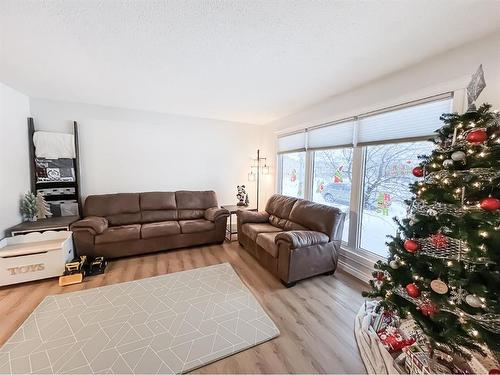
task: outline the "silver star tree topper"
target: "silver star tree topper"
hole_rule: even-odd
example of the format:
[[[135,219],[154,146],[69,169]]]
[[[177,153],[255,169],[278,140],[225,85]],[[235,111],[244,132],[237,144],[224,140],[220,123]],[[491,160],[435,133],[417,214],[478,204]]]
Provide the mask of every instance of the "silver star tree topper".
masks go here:
[[[476,109],[475,102],[478,97],[482,91],[486,86],[482,64],[481,64],[477,70],[473,75],[470,82],[467,87],[467,91],[468,111],[473,111]]]

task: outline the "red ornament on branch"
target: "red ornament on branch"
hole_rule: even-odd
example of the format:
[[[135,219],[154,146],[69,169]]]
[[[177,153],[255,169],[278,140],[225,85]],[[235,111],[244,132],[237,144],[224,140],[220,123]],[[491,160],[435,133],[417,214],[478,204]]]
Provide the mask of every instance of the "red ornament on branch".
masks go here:
[[[417,298],[421,295],[420,290],[417,285],[413,284],[415,283],[410,283],[405,288],[409,296],[413,298]]]
[[[429,316],[431,316],[435,314],[438,310],[438,308],[436,304],[430,302],[426,302],[421,305],[420,304],[420,309],[423,315],[431,317]]]
[[[476,129],[478,130],[473,130],[468,133],[466,137],[467,141],[474,144],[478,144],[482,143],[488,139],[488,137],[487,133],[485,129]]]
[[[490,211],[494,211],[500,209],[500,199],[499,199],[492,197],[487,197],[489,198],[484,198],[484,199],[480,201],[480,207],[485,210]]]
[[[418,166],[412,169],[412,174],[416,177],[423,177],[424,173],[424,169],[422,167]]]
[[[420,247],[419,243],[417,241],[413,240],[405,240],[403,245],[406,251],[413,253],[417,251]]]
[[[435,234],[430,237],[430,241],[435,247],[439,249],[444,248],[448,245],[448,241],[447,237],[440,233],[436,233],[438,234]]]

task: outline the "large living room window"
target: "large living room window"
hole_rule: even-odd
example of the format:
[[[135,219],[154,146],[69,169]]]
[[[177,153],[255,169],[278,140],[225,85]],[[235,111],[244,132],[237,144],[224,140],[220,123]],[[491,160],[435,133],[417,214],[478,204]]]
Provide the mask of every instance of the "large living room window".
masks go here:
[[[338,207],[347,213],[347,217],[343,234],[344,249],[351,250],[368,257],[387,257],[386,236],[395,234],[396,229],[393,217],[406,217],[406,209],[404,200],[411,196],[408,186],[414,179],[411,172],[413,167],[419,163],[418,156],[429,153],[433,147],[431,143],[427,141],[440,126],[439,115],[452,111],[453,94],[444,94],[435,97],[353,117],[345,120],[323,124],[290,134],[278,136],[279,168],[278,190],[285,195],[301,197],[321,203]]]
[[[349,212],[352,180],[352,159],[353,155],[352,148],[340,148],[342,149],[319,150],[314,152],[313,157],[313,174],[312,201],[341,208],[344,212]],[[344,226],[342,241],[348,242],[349,224],[349,217],[347,217]]]
[[[419,142],[402,143],[367,146],[366,151],[363,179],[362,212],[360,226],[360,247],[373,252],[381,256],[387,256],[387,248],[385,244],[388,235],[394,235],[397,228],[392,218],[406,216],[406,206],[404,201],[412,196],[407,186],[416,179],[412,173],[413,167],[419,162],[418,155],[429,154],[432,149],[432,145],[424,140]]]

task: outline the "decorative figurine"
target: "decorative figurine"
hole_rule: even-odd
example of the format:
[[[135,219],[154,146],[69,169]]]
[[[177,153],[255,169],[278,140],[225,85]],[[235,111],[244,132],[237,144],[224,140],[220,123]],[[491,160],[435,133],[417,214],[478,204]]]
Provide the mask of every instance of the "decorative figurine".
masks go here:
[[[245,185],[238,185],[237,188],[238,192],[236,196],[237,197],[239,201],[237,204],[239,206],[248,206],[249,202],[248,195],[245,189]]]
[[[24,196],[21,202],[21,205],[20,210],[25,220],[30,221],[36,221],[37,219],[37,209],[36,198],[34,194],[30,192],[27,192]]]
[[[107,261],[101,256],[102,257],[88,258],[86,263],[84,264],[85,274],[87,276],[92,276],[100,274],[103,274],[107,265]]]
[[[36,213],[37,219],[43,219],[48,218],[53,216],[52,212],[50,211],[50,207],[48,203],[46,201],[43,195],[39,192],[38,192],[35,199],[36,201],[37,215]]]
[[[65,267],[65,271],[63,275],[59,277],[59,286],[65,286],[80,283],[83,281],[83,277],[85,276],[85,272],[84,265],[87,259],[87,256],[80,256],[79,258],[75,258],[72,262],[66,263]]]
[[[107,261],[102,257],[93,257],[81,256],[73,260],[65,265],[66,269],[63,276],[60,276],[59,281],[59,285],[62,286],[70,285],[82,282],[84,277],[92,276],[104,273],[105,269],[107,265]]]

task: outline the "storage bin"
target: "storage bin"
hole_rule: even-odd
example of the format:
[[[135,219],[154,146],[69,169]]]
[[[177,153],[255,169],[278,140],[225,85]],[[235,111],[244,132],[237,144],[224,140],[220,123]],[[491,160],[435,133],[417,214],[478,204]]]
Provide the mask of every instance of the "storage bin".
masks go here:
[[[72,232],[68,231],[59,232],[51,231],[41,233],[37,232],[6,238],[0,241],[0,286],[8,285],[35,280],[61,276],[64,272],[66,263],[70,261],[74,258],[74,254],[72,238]]]

